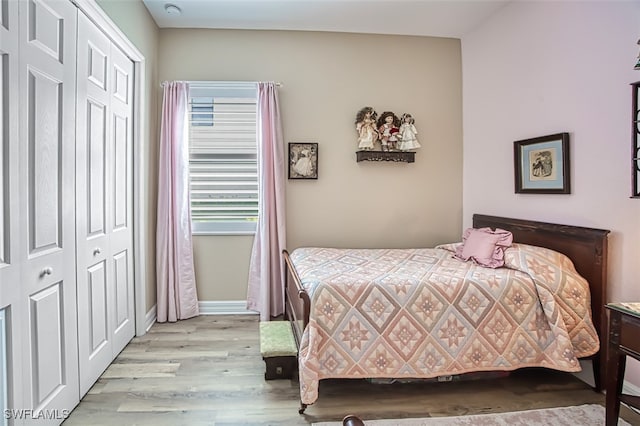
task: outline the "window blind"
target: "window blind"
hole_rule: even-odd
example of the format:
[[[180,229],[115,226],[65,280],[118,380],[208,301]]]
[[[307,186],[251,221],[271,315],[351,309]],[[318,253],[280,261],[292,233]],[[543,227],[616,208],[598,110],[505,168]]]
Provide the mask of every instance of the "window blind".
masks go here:
[[[254,233],[258,214],[258,176],[256,126],[256,83],[245,83],[205,82],[203,83],[190,83],[189,104],[189,127],[190,160],[189,165],[192,223],[193,233]]]

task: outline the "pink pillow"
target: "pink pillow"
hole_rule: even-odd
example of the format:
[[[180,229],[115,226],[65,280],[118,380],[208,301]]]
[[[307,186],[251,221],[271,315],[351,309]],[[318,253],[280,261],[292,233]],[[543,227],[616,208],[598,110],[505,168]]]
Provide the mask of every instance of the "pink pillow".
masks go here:
[[[512,244],[513,237],[511,232],[497,228],[495,231],[487,227],[478,229],[470,228],[466,229],[463,235],[463,243],[457,248],[455,257],[465,261],[471,260],[482,266],[493,268],[497,268],[504,265],[504,249]]]

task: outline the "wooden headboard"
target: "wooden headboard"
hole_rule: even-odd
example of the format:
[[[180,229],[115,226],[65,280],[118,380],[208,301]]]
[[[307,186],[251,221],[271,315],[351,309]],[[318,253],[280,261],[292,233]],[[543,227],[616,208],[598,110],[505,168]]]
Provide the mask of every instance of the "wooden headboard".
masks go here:
[[[604,368],[599,368],[600,359],[606,342],[606,325],[604,307],[608,300],[607,295],[607,236],[610,231],[606,230],[517,219],[475,214],[473,218],[473,228],[483,227],[500,228],[513,232],[514,242],[539,246],[548,248],[564,254],[572,260],[576,269],[589,283],[591,291],[591,301],[593,321],[600,338],[601,350],[598,356],[593,357],[595,375],[596,389],[599,390],[604,380]]]

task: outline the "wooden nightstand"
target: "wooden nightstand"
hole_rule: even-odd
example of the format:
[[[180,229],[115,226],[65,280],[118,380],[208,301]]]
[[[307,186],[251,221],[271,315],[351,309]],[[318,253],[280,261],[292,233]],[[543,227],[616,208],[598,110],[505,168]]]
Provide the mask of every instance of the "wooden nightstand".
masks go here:
[[[626,356],[630,356],[640,361],[640,303],[611,303],[606,305],[608,313],[608,336],[606,370],[606,426],[612,426],[617,425],[621,402],[636,408],[640,408],[640,397],[622,393],[626,361]]]

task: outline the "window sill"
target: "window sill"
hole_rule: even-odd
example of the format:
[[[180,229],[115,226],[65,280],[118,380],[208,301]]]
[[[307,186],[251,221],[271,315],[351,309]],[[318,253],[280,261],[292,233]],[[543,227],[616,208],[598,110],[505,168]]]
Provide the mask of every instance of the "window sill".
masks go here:
[[[257,221],[215,222],[208,222],[196,221],[191,223],[191,231],[192,235],[253,235],[256,233],[257,225]]]
[[[254,231],[193,231],[191,236],[254,236],[256,232]]]

